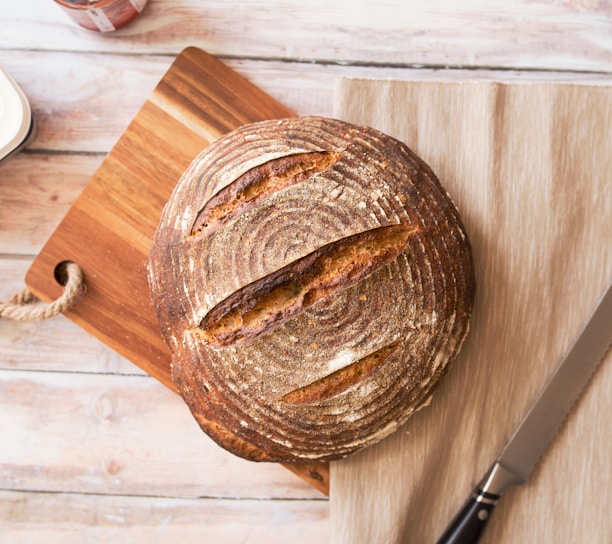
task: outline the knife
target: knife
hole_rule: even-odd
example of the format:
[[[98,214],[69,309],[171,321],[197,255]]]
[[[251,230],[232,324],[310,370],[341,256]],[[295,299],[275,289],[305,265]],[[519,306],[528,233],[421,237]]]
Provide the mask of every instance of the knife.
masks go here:
[[[612,342],[612,284],[610,284],[595,310],[577,339],[555,371],[540,395],[479,485],[474,489],[473,494],[439,540],[437,544],[472,544],[478,541],[498,500],[508,488],[525,483],[533,470],[537,462],[576,401]]]

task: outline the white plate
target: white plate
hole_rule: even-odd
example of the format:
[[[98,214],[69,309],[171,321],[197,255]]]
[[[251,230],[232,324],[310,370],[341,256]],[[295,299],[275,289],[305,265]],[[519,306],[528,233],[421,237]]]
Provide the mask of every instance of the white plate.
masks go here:
[[[24,93],[7,71],[0,65],[0,162],[10,154],[16,151],[24,145],[32,134],[33,123],[30,105]]]

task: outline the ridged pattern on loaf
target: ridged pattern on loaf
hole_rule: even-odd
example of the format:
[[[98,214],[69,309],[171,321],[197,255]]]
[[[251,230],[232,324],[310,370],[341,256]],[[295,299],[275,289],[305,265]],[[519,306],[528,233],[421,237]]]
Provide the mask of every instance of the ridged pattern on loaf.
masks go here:
[[[429,167],[403,144],[375,130],[315,116],[248,125],[221,138],[198,156],[181,179],[164,210],[151,252],[150,285],[163,335],[173,351],[173,379],[203,429],[226,448],[249,459],[287,461],[339,458],[389,435],[427,400],[467,335],[474,294],[474,280],[470,245],[457,210]],[[375,239],[382,258],[362,240]]]
[[[254,282],[235,292],[208,312],[200,324],[201,336],[208,344],[218,347],[226,347],[250,341],[272,330],[308,308],[321,299],[332,295],[335,291],[346,288],[395,259],[405,248],[410,231],[402,225],[390,225],[351,236],[326,245],[263,278]]]

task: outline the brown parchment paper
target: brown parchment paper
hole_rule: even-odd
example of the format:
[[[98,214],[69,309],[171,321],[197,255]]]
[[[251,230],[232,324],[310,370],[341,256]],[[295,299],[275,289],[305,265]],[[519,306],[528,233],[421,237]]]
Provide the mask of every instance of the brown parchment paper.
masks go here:
[[[368,125],[403,140],[431,166],[460,209],[473,246],[477,277],[477,296],[470,334],[460,354],[429,405],[390,438],[346,460],[331,463],[331,515],[334,544],[434,543],[494,460],[571,343],[612,278],[612,84],[503,83],[487,81],[384,81],[343,79],[336,82],[335,117]],[[499,503],[484,536],[482,543],[545,543],[612,542],[612,359],[610,352],[526,485],[509,490]]]

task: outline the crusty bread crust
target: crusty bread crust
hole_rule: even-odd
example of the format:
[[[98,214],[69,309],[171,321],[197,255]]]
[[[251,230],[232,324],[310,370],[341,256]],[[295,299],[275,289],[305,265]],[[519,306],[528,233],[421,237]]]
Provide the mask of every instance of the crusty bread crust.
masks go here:
[[[432,391],[460,349],[468,331],[475,290],[471,248],[458,211],[429,167],[402,143],[373,129],[324,118],[306,117],[249,124],[225,136],[203,151],[185,172],[164,209],[151,251],[149,280],[162,334],[173,352],[173,379],[203,430],[225,448],[250,460],[291,462],[335,459],[352,453],[387,436],[430,399]]]

